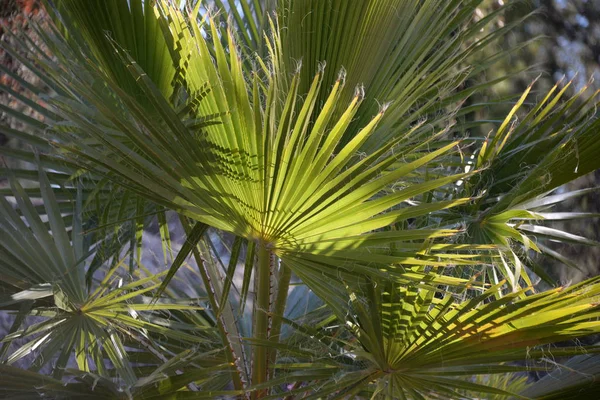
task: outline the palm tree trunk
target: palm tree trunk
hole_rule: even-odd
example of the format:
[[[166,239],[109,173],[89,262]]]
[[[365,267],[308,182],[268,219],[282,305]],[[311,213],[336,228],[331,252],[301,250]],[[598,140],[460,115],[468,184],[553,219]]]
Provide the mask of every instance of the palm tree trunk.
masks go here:
[[[253,354],[253,379],[252,384],[254,385],[266,382],[268,378],[268,349],[265,344],[268,339],[269,323],[269,317],[271,290],[271,271],[272,253],[263,243],[259,243],[257,251],[258,258],[256,266],[256,289],[253,326],[254,328],[254,337],[257,341]],[[267,393],[266,389],[253,392],[252,399],[264,397]]]
[[[275,343],[279,343],[282,323],[288,296],[290,282],[292,273],[290,269],[283,263],[281,263],[276,289],[277,293],[273,306],[273,313],[270,332],[269,335],[269,340]],[[277,353],[277,347],[269,348],[269,364],[275,364]]]

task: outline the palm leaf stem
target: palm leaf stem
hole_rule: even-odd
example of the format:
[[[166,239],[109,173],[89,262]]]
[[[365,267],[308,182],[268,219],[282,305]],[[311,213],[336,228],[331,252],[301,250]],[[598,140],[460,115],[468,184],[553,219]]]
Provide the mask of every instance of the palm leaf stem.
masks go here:
[[[269,339],[269,315],[271,295],[271,265],[273,256],[271,250],[266,247],[264,243],[259,243],[257,251],[256,276],[256,288],[255,303],[253,319],[254,334],[254,338],[260,341],[265,341]],[[269,349],[263,345],[258,345],[254,347],[253,365],[253,379],[252,384],[255,385],[266,382],[268,378],[268,357]],[[252,399],[262,398],[267,394],[267,389],[253,392]]]
[[[282,262],[279,272],[276,289],[277,292],[274,300],[271,327],[269,336],[269,340],[279,344],[282,323],[287,301],[291,276],[291,269]],[[270,364],[275,364],[277,353],[277,347],[270,348],[269,361]]]
[[[244,371],[243,360],[241,360],[242,354],[235,353],[241,353],[240,348],[233,341],[230,332],[234,333],[238,329],[228,320],[229,313],[225,312],[215,320],[222,341],[229,351],[225,351],[225,356],[228,362],[237,367],[231,374],[234,387],[237,391],[243,389],[245,380]],[[204,265],[203,259],[197,246],[193,246],[192,252],[197,264],[200,275],[204,285],[211,308],[216,311],[220,309],[217,299],[218,295],[215,290],[212,279]],[[185,217],[181,217],[180,220],[185,231],[188,235],[192,228]]]

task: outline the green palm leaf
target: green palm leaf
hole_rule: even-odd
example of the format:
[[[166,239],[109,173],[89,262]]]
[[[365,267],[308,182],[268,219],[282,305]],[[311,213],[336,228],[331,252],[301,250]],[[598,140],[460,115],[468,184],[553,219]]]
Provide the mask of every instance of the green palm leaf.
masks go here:
[[[534,267],[533,263],[525,254],[531,249],[555,259],[567,265],[573,265],[548,247],[549,240],[595,246],[595,241],[546,226],[544,220],[579,218],[577,214],[554,215],[544,211],[550,211],[550,207],[578,194],[553,195],[552,192],[562,185],[599,167],[597,158],[592,156],[597,142],[597,119],[590,107],[595,107],[596,94],[585,96],[585,88],[565,101],[561,102],[571,83],[567,83],[561,90],[556,85],[536,104],[526,111],[519,121],[515,116],[525,108],[525,103],[533,85],[526,90],[497,130],[484,141],[477,154],[472,155],[466,169],[483,168],[482,174],[466,183],[464,195],[485,194],[477,199],[476,206],[465,207],[465,211],[473,218],[468,228],[471,243],[494,243],[501,246],[504,261],[499,266],[500,275],[507,278],[514,287],[521,287],[521,277],[525,285],[531,285],[531,278],[522,266]],[[583,157],[579,156],[579,144],[584,143]],[[536,267],[537,272],[544,276],[543,271]]]
[[[211,342],[211,337],[171,330],[156,324],[146,317],[167,310],[200,310],[197,306],[164,303],[158,304],[135,303],[131,301],[161,286],[159,278],[163,274],[140,279],[124,285],[116,286],[122,279],[114,276],[121,263],[106,273],[103,280],[94,291],[88,291],[85,284],[86,258],[90,254],[85,250],[79,216],[76,211],[72,231],[68,232],[63,223],[56,198],[44,172],[39,172],[40,189],[48,222],[44,223],[20,184],[13,178],[11,182],[14,197],[18,206],[16,211],[3,197],[0,219],[3,229],[10,235],[2,235],[1,247],[3,255],[0,268],[3,283],[10,289],[1,303],[3,308],[16,303],[29,302],[29,307],[20,309],[24,315],[45,317],[44,321],[21,329],[16,326],[2,340],[5,344],[3,354],[14,339],[32,337],[32,340],[12,351],[6,359],[6,363],[12,364],[38,350],[31,368],[38,370],[56,357],[57,361],[53,369],[56,378],[61,377],[68,362],[74,355],[80,370],[90,371],[93,364],[101,376],[106,374],[104,358],[109,358],[125,385],[131,385],[136,379],[122,341],[117,332],[130,334],[132,329],[143,332],[141,337],[151,334],[163,335],[168,338],[196,343]],[[32,300],[38,302],[31,307]]]
[[[427,139],[432,133],[431,126],[443,127],[452,120],[456,106],[473,92],[456,90],[477,70],[476,65],[470,68],[467,61],[476,59],[476,54],[513,27],[507,26],[497,31],[488,31],[488,25],[504,11],[504,7],[475,23],[468,24],[482,0],[456,1],[435,0],[420,2],[413,2],[401,0],[335,1],[326,4],[319,1],[284,0],[279,3],[280,24],[285,55],[284,61],[291,71],[300,60],[304,66],[301,73],[303,84],[300,93],[308,93],[308,82],[323,61],[329,66],[323,78],[326,87],[335,83],[337,70],[344,67],[348,76],[348,85],[341,95],[342,101],[350,101],[355,85],[364,86],[367,96],[356,119],[345,134],[344,142],[350,140],[378,110],[380,102],[391,102],[388,111],[362,149],[370,152],[379,148],[380,144],[394,138],[400,137],[404,140],[398,151],[403,151],[402,147]],[[408,128],[425,119],[430,123],[412,131]],[[340,115],[344,108],[340,104],[335,111]],[[319,102],[325,103],[326,93],[322,93]],[[453,36],[450,32],[460,33]]]
[[[315,76],[308,96],[303,104],[296,104],[299,75],[293,79],[282,110],[277,108],[278,70],[264,70],[267,86],[262,90],[258,76],[248,85],[244,80],[235,47],[230,46],[228,58],[219,42],[213,42],[216,64],[212,62],[205,39],[200,33],[185,29],[183,35],[194,41],[201,52],[190,54],[189,71],[204,71],[204,78],[191,75],[187,88],[203,87],[210,81],[212,87],[199,104],[199,109],[208,112],[224,105],[235,111],[221,117],[219,125],[186,126],[150,79],[128,55],[123,56],[130,72],[163,122],[148,117],[146,113],[116,82],[88,63],[85,75],[69,82],[70,86],[79,86],[86,102],[95,107],[58,97],[54,105],[72,125],[55,131],[63,143],[62,147],[84,166],[90,167],[92,162],[104,165],[97,172],[106,174],[137,193],[207,224],[262,243],[281,256],[290,252],[324,253],[325,249],[337,251],[348,249],[349,237],[361,235],[351,246],[365,247],[393,241],[405,241],[451,235],[452,231],[424,231],[413,235],[373,232],[378,229],[405,218],[402,209],[385,217],[375,217],[407,200],[461,179],[463,175],[449,176],[393,193],[381,192],[457,146],[452,143],[413,161],[388,170],[397,159],[385,155],[398,143],[392,140],[367,158],[357,160],[354,155],[375,129],[383,114],[383,110],[351,141],[340,150],[336,150],[363,97],[359,91],[340,118],[331,119],[344,83],[341,78],[333,88],[321,112],[314,111],[323,74]],[[85,79],[90,74],[109,83],[113,94],[97,86],[90,86]],[[250,94],[271,99],[263,110],[252,104]],[[178,10],[170,8],[173,18],[183,18]],[[439,210],[465,201],[441,204]],[[123,118],[125,108],[135,119]],[[81,135],[89,135],[89,141],[80,141]],[[216,36],[216,27],[212,23],[209,27]],[[409,257],[405,263],[414,263]]]
[[[505,391],[471,381],[463,381],[461,376],[531,370],[530,365],[499,364],[520,361],[533,360],[544,357],[545,350],[536,346],[597,333],[599,328],[595,320],[598,313],[595,301],[598,289],[598,279],[592,279],[581,284],[567,288],[559,288],[520,299],[520,293],[512,293],[497,301],[489,301],[501,287],[490,288],[478,296],[464,301],[456,301],[453,293],[438,297],[434,291],[371,282],[352,290],[349,286],[346,299],[341,298],[343,291],[316,292],[337,311],[338,300],[352,303],[349,313],[337,316],[339,322],[343,322],[358,342],[350,352],[359,371],[345,371],[348,378],[345,389],[337,382],[320,387],[319,395],[328,392],[347,395],[376,382],[381,393],[391,398],[406,398],[436,396],[460,397],[455,391],[458,387],[472,392],[511,395]],[[563,348],[560,354],[576,354],[586,350],[575,348]]]

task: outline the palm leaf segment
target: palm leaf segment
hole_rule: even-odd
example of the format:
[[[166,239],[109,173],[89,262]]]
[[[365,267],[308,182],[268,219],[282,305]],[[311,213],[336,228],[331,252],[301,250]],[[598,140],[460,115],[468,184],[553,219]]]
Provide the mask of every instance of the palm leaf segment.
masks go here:
[[[523,390],[521,395],[541,400],[559,400],[557,399],[574,400],[580,398],[587,397],[591,398],[596,397],[600,394],[600,388],[597,382],[600,376],[600,365],[599,360],[600,356],[596,354],[584,354],[570,359],[564,365],[564,367],[553,373],[547,375],[532,385]]]
[[[363,99],[362,91],[358,90],[341,115],[335,118],[334,112],[344,87],[343,73],[330,90],[320,112],[315,112],[325,70],[314,76],[305,100],[298,101],[300,78],[296,72],[287,83],[286,71],[279,61],[279,39],[276,34],[270,43],[270,63],[256,58],[257,69],[249,83],[243,76],[241,60],[231,32],[223,40],[228,41],[227,52],[218,39],[207,44],[200,26],[172,6],[162,5],[179,52],[177,59],[185,92],[180,93],[180,107],[173,107],[150,78],[125,50],[114,49],[144,95],[147,104],[141,105],[114,80],[76,53],[71,55],[81,60],[85,72],[66,81],[56,76],[61,85],[75,87],[81,98],[58,97],[54,102],[57,111],[69,124],[55,126],[59,145],[86,166],[101,165],[94,170],[109,175],[120,183],[160,204],[173,208],[199,221],[260,243],[282,257],[300,253],[324,255],[397,241],[425,240],[452,235],[456,231],[433,229],[410,232],[373,232],[399,221],[463,203],[466,199],[424,205],[410,209],[397,208],[403,201],[452,183],[464,175],[447,176],[398,191],[390,191],[391,185],[405,179],[455,147],[458,143],[451,143],[416,160],[399,164],[388,154],[400,140],[389,141],[367,157],[356,157],[357,152],[374,131],[384,114],[384,107],[345,145],[342,140]],[[413,252],[413,257],[379,258],[386,263],[423,264]],[[215,23],[209,19],[206,29],[214,39],[220,37]],[[193,119],[180,119],[191,107],[195,110]],[[108,87],[97,85],[101,81],[108,81]],[[219,125],[210,122],[219,115]]]
[[[70,53],[64,43],[51,40],[52,30],[44,21],[40,26],[32,21],[31,28],[38,41],[29,40],[26,45],[16,34],[10,32],[11,40],[16,46],[3,44],[3,48],[36,75],[45,86],[44,90],[28,84],[8,70],[8,75],[23,85],[19,92],[11,91],[15,98],[36,111],[35,119],[0,105],[2,111],[8,113],[25,126],[23,131],[0,125],[0,131],[8,137],[17,139],[23,145],[35,148],[34,152],[19,150],[4,146],[0,150],[4,156],[24,162],[37,164],[53,171],[46,174],[50,182],[61,187],[59,204],[65,225],[70,230],[73,217],[72,199],[79,189],[82,193],[86,229],[94,229],[96,234],[87,236],[88,240],[100,242],[96,248],[95,257],[86,272],[86,284],[90,284],[92,276],[105,260],[128,244],[131,250],[130,268],[133,272],[135,262],[140,263],[142,229],[149,218],[157,214],[161,225],[161,234],[165,243],[165,261],[170,248],[163,208],[115,185],[101,174],[86,173],[77,165],[56,154],[51,143],[57,141],[57,136],[50,133],[52,128],[65,123],[48,101],[56,93],[65,96],[76,96],[72,89],[61,84],[57,76],[70,74],[58,64],[75,62],[66,58]],[[88,2],[91,12],[82,12],[80,2],[59,2],[54,3],[66,17],[56,19],[72,28],[68,30],[69,40],[85,49],[86,57],[91,58],[122,87],[131,88],[135,83],[120,60],[111,58],[112,46],[104,33],[115,28],[111,23],[115,18],[122,21],[125,16],[122,2]],[[138,36],[133,47],[136,53],[166,96],[175,92],[170,84],[175,74],[175,67],[154,62],[159,55],[148,51],[145,40]],[[154,10],[148,3],[134,2],[129,19],[138,21],[140,30],[149,41],[163,39]],[[127,28],[137,30],[135,25],[126,25],[123,29],[112,35],[110,40],[122,42],[129,47],[132,43],[127,41],[135,36]],[[8,173],[1,167],[2,175],[11,174],[18,178],[38,181],[37,171],[13,168]],[[35,197],[40,197],[38,188],[26,188],[24,192]],[[100,27],[85,22],[89,15],[93,15]],[[20,49],[30,46],[28,57],[23,56]],[[2,195],[12,195],[10,188],[1,188]],[[136,100],[144,106],[144,98],[137,95]],[[56,55],[53,60],[48,53]],[[46,4],[48,11],[54,10]],[[89,46],[88,41],[95,45]]]

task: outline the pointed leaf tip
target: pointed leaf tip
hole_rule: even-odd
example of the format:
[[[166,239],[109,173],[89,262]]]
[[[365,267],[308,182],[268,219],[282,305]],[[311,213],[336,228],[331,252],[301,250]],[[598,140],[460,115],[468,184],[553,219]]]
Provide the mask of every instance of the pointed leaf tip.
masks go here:
[[[364,85],[358,85],[355,89],[354,97],[359,100],[363,100],[365,96],[365,90]]]
[[[341,84],[344,84],[346,79],[347,74],[346,69],[342,66],[339,71],[338,73],[337,82]]]
[[[322,61],[318,63],[318,74],[323,74],[326,68],[327,63],[326,61]]]
[[[379,114],[384,114],[390,106],[392,103],[390,100],[389,102],[383,103],[380,107]]]

